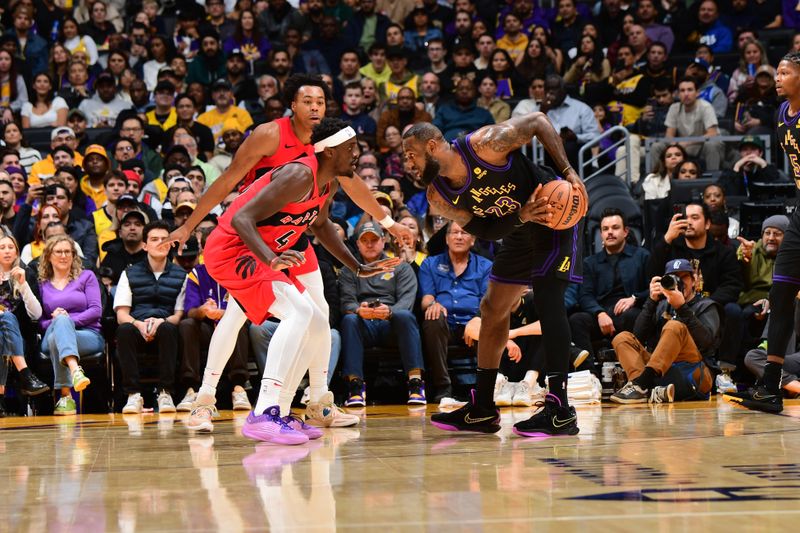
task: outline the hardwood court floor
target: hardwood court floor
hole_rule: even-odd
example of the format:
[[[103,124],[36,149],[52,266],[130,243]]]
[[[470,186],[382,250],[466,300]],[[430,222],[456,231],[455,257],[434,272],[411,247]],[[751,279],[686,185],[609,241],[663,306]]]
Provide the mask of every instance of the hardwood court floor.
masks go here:
[[[139,415],[90,415],[67,418],[9,418],[0,420],[0,532],[277,531],[559,531],[796,531],[800,508],[800,403],[789,402],[782,416],[751,413],[713,399],[709,402],[665,406],[579,407],[580,434],[575,437],[538,440],[518,438],[509,432],[512,422],[529,416],[530,409],[504,411],[502,431],[496,435],[454,434],[431,428],[424,413],[401,406],[368,408],[359,428],[327,430],[324,439],[299,447],[282,447],[255,443],[240,436],[242,416],[224,411],[211,436],[189,435],[179,416]]]

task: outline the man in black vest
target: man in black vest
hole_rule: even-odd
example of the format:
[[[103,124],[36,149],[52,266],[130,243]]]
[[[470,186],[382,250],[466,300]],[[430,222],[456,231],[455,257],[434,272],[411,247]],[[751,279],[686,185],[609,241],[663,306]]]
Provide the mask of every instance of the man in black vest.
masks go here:
[[[100,264],[100,268],[107,267],[110,271],[113,285],[116,286],[122,274],[128,267],[145,260],[148,256],[144,249],[143,232],[145,226],[149,221],[149,216],[139,209],[134,209],[123,214],[119,221],[119,226],[117,230],[117,238],[107,242],[103,246],[106,255]]]
[[[119,325],[117,332],[117,351],[122,373],[123,390],[128,394],[127,403],[122,410],[123,414],[141,413],[143,405],[137,356],[148,349],[151,342],[158,354],[159,380],[158,409],[159,413],[176,412],[171,395],[175,380],[179,338],[178,325],[182,318],[187,274],[181,267],[171,262],[168,257],[170,248],[169,235],[170,227],[165,221],[157,220],[145,225],[143,236],[147,259],[128,267],[120,277],[114,301],[114,307]]]

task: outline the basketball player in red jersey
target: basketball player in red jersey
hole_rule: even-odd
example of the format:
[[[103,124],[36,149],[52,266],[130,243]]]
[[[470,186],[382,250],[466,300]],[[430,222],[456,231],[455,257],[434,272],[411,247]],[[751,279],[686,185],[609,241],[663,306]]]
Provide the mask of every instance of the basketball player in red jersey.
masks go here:
[[[221,175],[201,197],[197,207],[185,224],[171,233],[171,239],[182,246],[195,226],[243,180],[248,183],[274,168],[289,162],[313,150],[309,144],[313,127],[320,122],[325,113],[325,103],[329,93],[328,87],[320,78],[304,75],[292,75],[284,86],[283,95],[290,104],[293,114],[292,118],[284,118],[258,126],[238,149],[229,168]],[[377,220],[395,236],[400,237],[410,231],[404,226],[396,224],[391,218],[386,216],[368,188],[360,178],[352,176],[338,176],[339,182],[354,201]],[[226,346],[212,340],[202,385],[198,400],[207,401],[216,394],[216,387],[222,372],[232,352]],[[303,252],[308,266],[307,271],[298,275],[320,309],[327,314],[327,307],[321,275],[316,267],[316,258],[312,258],[313,250],[310,246]],[[358,423],[358,419],[336,410],[339,416],[332,420],[328,417],[324,423],[336,426],[352,425]],[[318,363],[325,368],[316,366],[316,359],[312,364],[311,373],[327,372],[327,361]],[[330,330],[326,327],[326,333],[330,338]],[[321,392],[327,398],[326,391]]]
[[[209,188],[201,197],[195,210],[183,225],[172,232],[171,240],[182,246],[198,223],[241,182],[245,188],[259,176],[304,154],[311,148],[309,144],[313,127],[325,116],[327,100],[330,96],[328,87],[320,78],[296,73],[284,83],[283,94],[293,113],[291,117],[285,117],[256,127],[238,149],[229,167]],[[350,198],[360,207],[373,217],[396,238],[411,237],[410,231],[404,226],[395,224],[391,217],[387,217],[367,186],[356,174],[349,177],[341,176],[339,182]]]
[[[236,334],[248,319],[258,325],[271,315],[282,320],[271,340],[259,397],[255,409],[248,417],[243,430],[244,435],[251,438],[281,444],[300,444],[323,435],[320,430],[290,416],[290,403],[298,384],[313,358],[327,359],[331,341],[322,332],[327,329],[328,319],[299,279],[304,274],[317,269],[316,259],[303,254],[309,243],[303,232],[309,227],[324,246],[346,266],[363,278],[392,270],[398,259],[388,259],[365,265],[359,264],[338,236],[335,227],[327,217],[337,176],[352,174],[359,154],[355,131],[340,119],[325,119],[313,129],[314,153],[304,155],[259,177],[232,203],[207,241],[205,263],[211,276],[227,289],[233,298],[212,337],[212,342],[236,343]],[[188,424],[195,429],[208,429],[214,406],[199,399]],[[326,375],[311,373],[311,389],[325,390]],[[328,410],[336,410],[330,397]]]

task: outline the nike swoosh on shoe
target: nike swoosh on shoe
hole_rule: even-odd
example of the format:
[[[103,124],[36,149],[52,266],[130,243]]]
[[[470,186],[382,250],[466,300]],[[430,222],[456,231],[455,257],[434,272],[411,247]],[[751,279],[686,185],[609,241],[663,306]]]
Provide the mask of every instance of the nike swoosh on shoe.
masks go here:
[[[484,417],[476,419],[471,418],[468,413],[464,416],[464,421],[468,424],[475,424],[495,419],[495,416]]]
[[[576,420],[575,416],[568,418],[570,419],[563,420],[559,420],[556,415],[552,418],[553,426],[559,428],[564,426]]]

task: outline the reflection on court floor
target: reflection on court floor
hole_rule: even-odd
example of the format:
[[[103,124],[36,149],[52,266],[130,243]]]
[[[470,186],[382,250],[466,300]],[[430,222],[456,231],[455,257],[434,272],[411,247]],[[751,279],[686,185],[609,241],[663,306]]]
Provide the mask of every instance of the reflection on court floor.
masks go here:
[[[784,415],[774,416],[745,411],[713,399],[709,402],[654,406],[590,406],[578,408],[581,432],[578,436],[553,439],[521,439],[510,433],[511,423],[530,416],[529,408],[503,412],[503,430],[495,435],[451,434],[429,426],[425,411],[401,406],[366,408],[360,427],[328,430],[323,438],[298,448],[247,441],[239,432],[244,419],[225,411],[213,434],[196,436],[184,428],[182,415],[89,415],[70,418],[9,418],[0,420],[0,464],[3,474],[0,502],[4,512],[0,531],[276,531],[356,529],[371,530],[485,530],[503,527],[515,531],[575,529],[595,525],[619,532],[657,526],[661,530],[779,530],[800,516],[800,403],[788,402]]]

